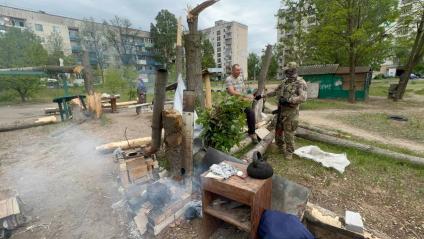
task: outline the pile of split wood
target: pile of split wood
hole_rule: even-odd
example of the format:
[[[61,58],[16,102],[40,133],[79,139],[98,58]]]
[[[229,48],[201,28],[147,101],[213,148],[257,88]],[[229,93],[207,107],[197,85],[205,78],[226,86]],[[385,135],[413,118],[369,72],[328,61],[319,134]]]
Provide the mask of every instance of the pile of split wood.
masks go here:
[[[1,191],[0,194],[0,239],[5,238],[9,235],[12,230],[14,230],[20,226],[25,223],[25,218],[21,212],[20,204],[20,200],[16,195],[9,191]]]

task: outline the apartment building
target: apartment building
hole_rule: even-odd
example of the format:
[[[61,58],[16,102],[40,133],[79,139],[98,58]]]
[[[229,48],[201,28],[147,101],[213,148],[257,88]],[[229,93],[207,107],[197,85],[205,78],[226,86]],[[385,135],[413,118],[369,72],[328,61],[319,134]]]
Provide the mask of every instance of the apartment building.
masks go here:
[[[304,40],[297,37],[303,35],[298,33],[307,33],[311,27],[316,25],[317,21],[314,8],[310,0],[301,0],[292,6],[286,6],[282,4],[277,15],[277,43],[281,54],[278,59],[279,66],[278,77],[280,80],[283,76],[282,67],[289,61],[296,61],[300,64],[302,64],[302,53],[308,49],[299,49],[299,41]]]
[[[81,41],[80,30],[84,22],[83,20],[50,14],[43,11],[34,11],[22,9],[0,5],[0,32],[5,32],[9,27],[13,27],[30,30],[40,38],[43,46],[49,51],[48,40],[50,35],[57,32],[63,40],[63,51],[65,55],[73,55],[79,64],[81,61],[81,54],[82,50]],[[153,54],[149,49],[153,43],[149,32],[136,29],[130,29],[136,33],[130,35],[131,39],[124,41],[131,46],[127,46],[129,62],[134,63],[142,76],[148,78],[152,78],[157,64],[153,58]],[[105,55],[107,65],[115,65],[120,63],[120,59],[117,53],[113,47],[109,46]],[[92,49],[87,49],[89,53],[90,62],[93,66],[97,65],[97,60]],[[120,36],[127,39],[130,36]],[[103,26],[100,22],[98,26]]]
[[[227,75],[231,72],[231,66],[234,64],[239,64],[242,69],[243,76],[247,79],[247,69],[248,47],[248,26],[234,21],[229,22],[223,20],[215,21],[215,25],[213,27],[207,28],[201,31],[204,36],[212,43],[214,50],[214,57],[216,64],[218,68],[223,68]]]

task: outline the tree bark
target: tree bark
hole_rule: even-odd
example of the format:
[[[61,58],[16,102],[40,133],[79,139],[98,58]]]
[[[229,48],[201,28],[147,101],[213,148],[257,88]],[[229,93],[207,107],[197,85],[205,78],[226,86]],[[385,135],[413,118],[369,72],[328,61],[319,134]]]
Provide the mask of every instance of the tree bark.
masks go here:
[[[183,70],[183,55],[182,38],[182,27],[181,16],[178,20],[177,32],[176,47],[176,63],[175,61],[176,69],[176,74],[177,78],[181,73],[182,76]]]
[[[152,125],[152,147],[150,152],[153,153],[160,149],[161,142],[162,122],[162,112],[164,108],[166,93],[165,89],[166,87],[168,74],[167,70],[163,69],[158,69],[157,74],[155,85],[155,93],[153,110]]]
[[[10,125],[5,125],[7,126],[1,125],[0,128],[0,132],[4,132],[16,130],[23,129],[40,126],[56,123],[57,123],[57,120],[55,116],[49,116],[47,117],[43,117],[38,119],[38,120],[31,122],[28,121],[24,122],[15,122],[14,124]]]
[[[146,137],[142,138],[139,138],[116,142],[113,142],[95,147],[97,152],[105,153],[109,153],[114,151],[115,149],[120,148],[124,150],[136,148],[145,146],[149,143],[151,142],[151,137]]]
[[[268,147],[272,142],[275,136],[275,132],[273,131],[272,131],[254,147],[245,154],[240,159],[248,162],[249,163],[253,160],[253,156],[256,151],[260,152],[263,155],[266,151]]]
[[[93,86],[93,79],[94,79],[91,66],[89,62],[88,53],[87,51],[83,51],[82,62],[84,69],[84,84],[86,92],[88,95],[92,95],[94,93]]]
[[[271,62],[272,54],[272,47],[271,45],[267,45],[264,58],[262,62],[261,70],[259,75],[258,82],[258,89],[257,94],[262,95],[264,92],[268,71]],[[263,99],[261,99],[261,100],[253,102],[253,109],[255,113],[255,121],[258,122],[261,120],[261,114],[263,106]]]
[[[190,33],[185,36],[185,42],[184,40],[185,45],[186,55],[186,70],[187,86],[187,90],[195,91],[198,104],[202,107],[204,106],[202,77],[201,66],[201,46],[200,42],[201,38],[199,33]]]
[[[198,15],[205,9],[210,6],[219,1],[220,0],[207,0],[195,7],[194,9],[190,10],[187,16],[187,21],[189,29],[189,33],[185,36],[186,62],[187,86],[187,90],[194,91],[196,92],[197,100],[198,104],[203,108],[204,107],[203,86],[202,76],[201,61],[201,37],[198,31]]]
[[[348,1],[348,12],[349,10],[348,17],[348,33],[350,38],[349,41],[349,65],[350,69],[349,90],[349,96],[348,101],[351,103],[355,103],[356,99],[356,94],[355,73],[355,43],[353,39],[354,27],[354,17],[353,13],[354,9],[354,5],[353,1]]]
[[[183,120],[181,114],[172,109],[170,110],[165,110],[162,112],[163,122],[165,133],[164,137],[165,149],[165,154],[167,159],[170,164],[170,173],[173,178],[177,180],[181,180],[183,175],[182,174],[183,149]]]
[[[409,56],[407,64],[405,65],[405,69],[404,73],[400,76],[400,78],[396,92],[396,96],[394,98],[395,101],[403,98],[409,79],[411,73],[414,68],[419,62],[422,58],[424,53],[424,13],[423,13],[418,27],[417,29],[417,33],[416,38],[415,38],[413,47]]]

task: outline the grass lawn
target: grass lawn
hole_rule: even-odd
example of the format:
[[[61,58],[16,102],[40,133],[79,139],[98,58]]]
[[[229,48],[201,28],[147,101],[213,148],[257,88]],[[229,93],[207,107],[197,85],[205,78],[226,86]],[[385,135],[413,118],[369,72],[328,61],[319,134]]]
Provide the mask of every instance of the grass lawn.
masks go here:
[[[424,221],[424,184],[424,167],[417,166],[400,162],[384,157],[352,149],[324,144],[297,138],[297,146],[316,145],[327,152],[340,153],[346,153],[351,163],[346,169],[345,174],[340,174],[336,170],[325,168],[319,164],[312,161],[296,157],[292,160],[284,160],[276,148],[272,147],[268,152],[268,160],[272,165],[276,173],[312,189],[311,201],[343,215],[346,209],[360,212],[365,219],[365,227],[379,230],[394,238],[409,238],[413,234],[424,235],[424,226],[417,226],[420,221]],[[398,229],[400,224],[404,229]]]
[[[380,96],[387,97],[389,85],[398,83],[398,79],[396,78],[390,78],[392,79],[374,80],[373,80],[370,86],[370,90],[369,95],[372,96]],[[410,80],[407,87],[406,93],[407,95],[416,94],[424,95],[424,80]]]
[[[339,100],[319,99],[308,99],[306,102],[300,105],[300,109],[303,110],[314,110],[335,109],[359,109],[364,107],[359,104],[353,104],[349,103],[346,101]],[[270,103],[276,105],[278,104],[277,99],[277,97],[271,97],[266,100]]]
[[[55,88],[51,89],[43,87],[30,98],[29,103],[48,103],[52,102],[53,98],[59,97],[64,95],[64,91],[63,88]],[[19,96],[15,92],[11,91],[0,91],[0,104],[21,103]],[[129,98],[129,88],[124,88],[119,91],[120,97],[119,102],[121,102],[133,100],[137,100],[137,97]],[[84,87],[69,87],[69,94],[72,95],[81,94],[86,95]],[[108,92],[102,85],[98,85],[94,87],[96,92]],[[152,91],[147,94],[147,102],[152,102],[154,93]],[[166,94],[168,100],[173,100],[174,92],[168,91]]]
[[[362,113],[354,115],[330,116],[356,127],[378,133],[382,135],[390,137],[403,138],[424,143],[424,116],[419,114],[412,114],[404,115],[409,119],[406,122],[402,121],[398,121],[392,120],[387,117],[390,115],[383,113]]]

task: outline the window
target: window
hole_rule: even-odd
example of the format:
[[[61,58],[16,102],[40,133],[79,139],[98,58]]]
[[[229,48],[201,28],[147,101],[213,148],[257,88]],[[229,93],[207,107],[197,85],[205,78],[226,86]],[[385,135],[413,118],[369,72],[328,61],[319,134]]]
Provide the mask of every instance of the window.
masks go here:
[[[69,29],[69,36],[71,41],[74,40],[78,40],[79,38],[79,33],[78,29]]]
[[[221,52],[221,47],[218,47],[217,50],[217,52]]]
[[[59,26],[53,26],[53,32],[60,32]]]
[[[221,53],[217,53],[217,57],[221,57]]]
[[[221,35],[220,34],[220,30],[217,31],[217,36]]]
[[[43,31],[43,25],[39,24],[35,24],[35,30],[41,32]]]
[[[217,38],[217,41],[221,41],[219,40],[221,39],[219,35]]]
[[[18,27],[25,27],[25,20],[23,19],[12,18],[11,21],[13,26]]]

